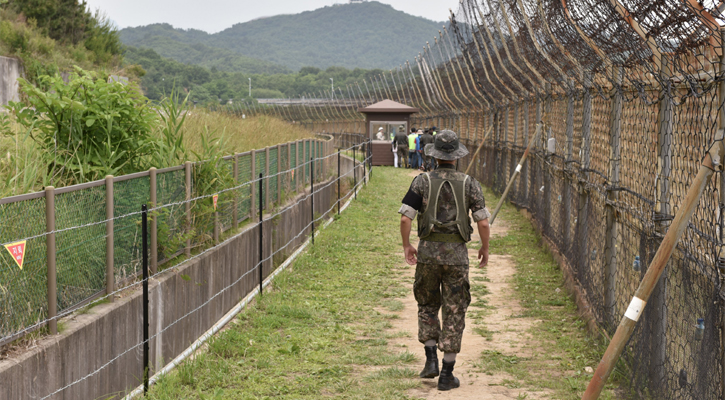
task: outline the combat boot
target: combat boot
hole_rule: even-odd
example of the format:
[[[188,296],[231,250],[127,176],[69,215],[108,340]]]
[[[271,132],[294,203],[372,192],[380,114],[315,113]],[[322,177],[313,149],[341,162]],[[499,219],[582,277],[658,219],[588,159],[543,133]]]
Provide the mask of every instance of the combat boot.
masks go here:
[[[438,383],[438,391],[446,391],[454,388],[458,388],[460,385],[459,379],[453,376],[452,372],[456,361],[448,362],[443,360],[439,378]]]
[[[420,374],[420,378],[433,378],[439,376],[438,362],[437,353],[437,346],[425,346],[426,362],[424,368]]]

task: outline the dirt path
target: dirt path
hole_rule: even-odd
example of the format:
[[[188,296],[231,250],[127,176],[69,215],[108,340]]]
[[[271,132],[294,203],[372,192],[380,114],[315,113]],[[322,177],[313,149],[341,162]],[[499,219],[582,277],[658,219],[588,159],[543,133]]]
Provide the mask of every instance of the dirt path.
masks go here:
[[[491,255],[488,267],[483,269],[477,268],[477,250],[469,249],[469,257],[472,261],[469,276],[472,287],[472,302],[467,314],[466,325],[462,342],[462,352],[458,355],[454,373],[461,380],[461,387],[447,392],[439,392],[436,387],[438,379],[421,379],[422,387],[410,391],[409,395],[415,398],[436,399],[536,399],[548,397],[545,392],[528,390],[508,374],[500,372],[486,372],[478,362],[482,353],[486,351],[493,351],[525,357],[531,355],[532,343],[527,330],[538,322],[530,318],[512,317],[521,314],[522,309],[510,284],[515,273],[515,266],[508,256]],[[404,337],[393,340],[389,344],[394,348],[405,349],[418,356],[420,362],[413,367],[417,370],[422,368],[424,362],[423,347],[417,340],[417,305],[412,293],[412,284],[416,268],[405,265],[402,269],[401,279],[407,287],[411,288],[408,296],[401,300],[404,306],[402,310],[396,312],[400,318],[393,320],[393,330],[407,333]],[[505,221],[500,220],[491,231],[492,241],[497,236],[505,236],[507,231]],[[485,285],[491,293],[482,295],[484,302],[478,302],[480,293],[486,293],[475,289],[475,285]],[[475,324],[475,315],[480,313],[482,325]],[[480,242],[477,233],[471,243]],[[486,337],[480,335],[481,331],[485,332]],[[438,359],[443,359],[440,351]],[[479,326],[479,332],[474,331]]]

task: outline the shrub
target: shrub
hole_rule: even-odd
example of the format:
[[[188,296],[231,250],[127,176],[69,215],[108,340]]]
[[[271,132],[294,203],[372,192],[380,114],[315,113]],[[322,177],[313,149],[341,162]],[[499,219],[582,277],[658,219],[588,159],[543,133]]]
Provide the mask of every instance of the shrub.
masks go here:
[[[135,172],[146,168],[145,162],[156,146],[151,132],[157,121],[156,113],[148,107],[147,100],[135,85],[110,82],[94,73],[76,67],[67,85],[59,75],[52,76],[44,75],[38,77],[39,88],[20,78],[20,87],[27,100],[27,104],[13,102],[7,107],[16,117],[18,123],[27,129],[28,134],[43,150],[45,165],[53,182],[69,184],[99,179],[108,174],[116,175]]]

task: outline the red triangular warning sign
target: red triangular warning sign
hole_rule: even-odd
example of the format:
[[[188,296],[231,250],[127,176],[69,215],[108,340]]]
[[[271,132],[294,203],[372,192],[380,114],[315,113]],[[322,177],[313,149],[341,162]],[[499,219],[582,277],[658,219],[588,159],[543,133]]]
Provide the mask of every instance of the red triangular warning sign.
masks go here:
[[[218,198],[218,194],[217,194],[213,196],[213,206],[215,211],[217,210]]]
[[[26,241],[19,242],[8,244],[4,246],[9,252],[20,269],[22,269],[24,260],[24,256],[26,244]]]

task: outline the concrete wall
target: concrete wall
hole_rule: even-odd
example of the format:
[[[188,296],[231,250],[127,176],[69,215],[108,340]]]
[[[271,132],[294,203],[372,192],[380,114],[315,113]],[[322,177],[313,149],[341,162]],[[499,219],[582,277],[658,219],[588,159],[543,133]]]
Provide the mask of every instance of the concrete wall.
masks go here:
[[[0,106],[7,105],[9,101],[19,101],[18,78],[23,77],[23,69],[20,61],[16,59],[4,57],[0,56]]]
[[[67,386],[49,399],[76,399],[119,398],[140,384],[142,375],[142,298],[140,287],[125,293],[113,303],[97,306],[88,313],[77,315],[63,321],[61,334],[43,339],[33,348],[16,357],[0,361],[0,399],[20,399],[41,398]],[[167,270],[151,281],[150,292],[150,346],[151,362],[156,371],[183,351],[259,284],[259,274],[254,268],[259,258],[258,228],[252,225],[236,238],[173,270]],[[311,217],[310,198],[292,206],[277,217],[264,222],[263,250],[265,257],[292,240],[291,244],[275,258],[278,262],[294,251],[305,239],[309,232],[308,226]],[[336,185],[332,184],[315,195],[315,211],[320,214],[331,208],[336,199]],[[266,278],[274,267],[271,261],[264,264],[263,273]],[[343,161],[343,172],[352,168],[350,158]],[[328,182],[321,182],[315,186],[321,188]],[[293,239],[302,230],[305,234]],[[290,203],[302,199],[302,194]]]

